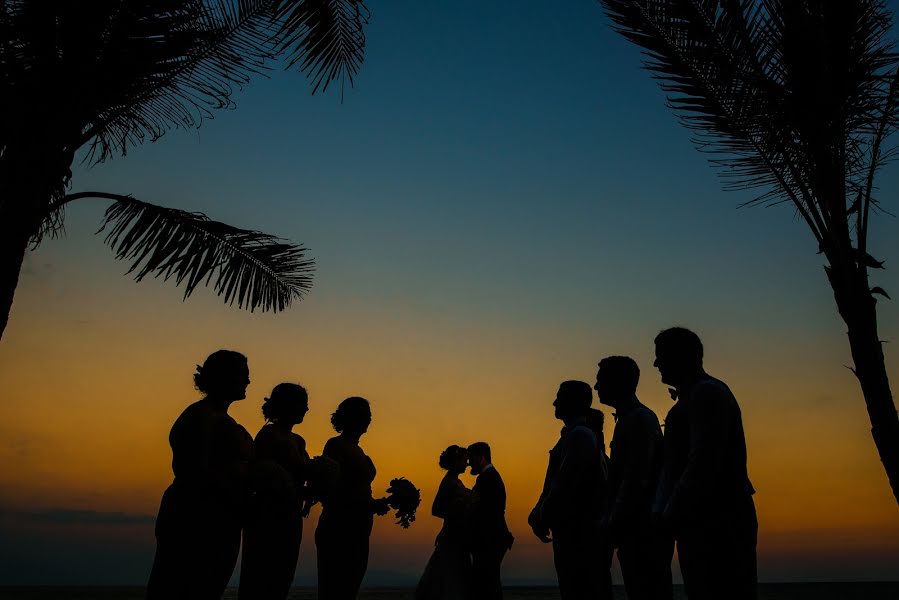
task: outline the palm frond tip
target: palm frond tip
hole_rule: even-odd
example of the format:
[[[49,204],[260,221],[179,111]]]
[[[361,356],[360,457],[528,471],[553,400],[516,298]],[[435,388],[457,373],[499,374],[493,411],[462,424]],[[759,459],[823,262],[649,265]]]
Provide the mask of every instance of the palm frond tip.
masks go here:
[[[369,19],[369,12],[362,0],[306,0],[299,2],[281,0],[277,2],[276,17],[282,25],[278,34],[280,52],[286,54],[289,68],[298,64],[310,81],[314,92],[327,90],[331,81],[340,80],[342,89],[347,80],[351,87],[363,61],[366,38],[363,30]]]
[[[311,288],[315,262],[305,256],[306,248],[265,233],[240,229],[210,219],[202,214],[157,206],[129,197],[122,197],[108,208],[99,232],[109,228],[104,241],[115,251],[116,258],[132,263],[128,271],[138,281],[151,274],[155,277],[174,278],[177,285],[184,285],[184,300],[202,283],[208,286],[214,279],[214,291],[229,304],[237,303],[240,308],[280,311],[288,307],[294,299],[301,299]]]

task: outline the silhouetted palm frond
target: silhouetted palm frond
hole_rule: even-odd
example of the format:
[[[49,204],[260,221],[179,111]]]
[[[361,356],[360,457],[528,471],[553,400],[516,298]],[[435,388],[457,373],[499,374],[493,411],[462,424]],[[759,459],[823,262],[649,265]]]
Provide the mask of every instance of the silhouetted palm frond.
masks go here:
[[[134,273],[137,281],[151,274],[155,277],[174,278],[177,285],[184,285],[184,298],[188,298],[199,284],[208,285],[215,276],[214,290],[229,304],[236,302],[240,308],[280,311],[289,306],[292,300],[301,298],[311,287],[314,261],[305,257],[305,248],[264,233],[240,229],[208,219],[205,215],[157,206],[130,197],[107,194],[84,193],[79,195],[111,198],[116,201],[107,209],[101,231],[110,227],[104,241],[115,251],[117,258],[132,263],[128,273]]]
[[[301,69],[310,78],[314,93],[319,90],[326,90],[330,82],[339,79],[342,93],[344,81],[349,81],[351,87],[364,58],[365,38],[363,27],[368,22],[369,14],[363,0],[306,0],[299,2],[280,0],[278,4],[277,15],[283,24],[277,36],[281,39],[280,50],[288,53],[289,67],[299,63]]]
[[[93,160],[101,161],[147,140],[155,140],[172,128],[195,128],[216,109],[233,107],[232,95],[254,75],[269,68],[276,57],[287,54],[290,64],[298,63],[312,83],[313,92],[326,89],[333,79],[353,82],[363,59],[368,12],[361,0],[93,0],[86,2],[63,0],[5,0],[0,6],[0,147],[23,136],[46,138],[44,145],[63,148],[69,156],[88,143]]]
[[[94,52],[78,65],[83,68],[82,81],[86,86],[94,113],[82,133],[82,143],[90,141],[98,159],[105,159],[113,152],[125,152],[129,146],[141,143],[146,138],[155,140],[171,127],[195,127],[215,109],[232,107],[231,94],[249,81],[250,76],[266,68],[274,53],[268,44],[274,31],[271,0],[155,0],[129,3],[126,10],[97,9],[93,29]],[[87,15],[79,19],[78,27],[83,28]]]
[[[827,0],[600,0],[621,34],[643,48],[647,56],[647,66],[668,94],[669,102],[687,127],[696,133],[699,149],[713,153],[712,161],[722,168],[730,189],[763,188],[755,202],[793,202],[821,243],[834,231],[841,231],[856,191],[865,189],[870,167],[887,156],[872,151],[875,136],[888,136],[896,127],[899,110],[888,100],[897,57],[886,37],[890,27],[890,16],[881,0],[857,0],[834,2]]]

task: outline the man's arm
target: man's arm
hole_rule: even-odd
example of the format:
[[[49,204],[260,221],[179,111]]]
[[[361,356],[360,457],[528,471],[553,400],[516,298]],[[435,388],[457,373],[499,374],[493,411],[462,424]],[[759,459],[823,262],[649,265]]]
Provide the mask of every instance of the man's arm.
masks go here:
[[[535,506],[530,513],[528,517],[528,523],[535,535],[539,539],[544,543],[548,543],[552,541],[549,529],[544,518],[544,506],[546,497],[550,486],[554,468],[552,452],[547,467],[543,488]]]
[[[631,519],[635,511],[648,500],[653,501],[648,496],[655,493],[655,489],[649,489],[652,484],[654,465],[658,453],[661,440],[661,433],[658,421],[650,411],[642,410],[628,422],[622,440],[616,440],[616,452],[620,452],[624,457],[620,467],[620,482],[616,495],[612,500],[609,510],[609,522],[613,529]]]
[[[730,429],[729,412],[734,399],[725,386],[714,382],[705,382],[698,385],[692,395],[689,414],[690,448],[686,465],[680,477],[674,484],[674,488],[665,511],[668,518],[676,519],[682,516],[685,510],[710,488],[715,485],[715,479],[719,475]]]

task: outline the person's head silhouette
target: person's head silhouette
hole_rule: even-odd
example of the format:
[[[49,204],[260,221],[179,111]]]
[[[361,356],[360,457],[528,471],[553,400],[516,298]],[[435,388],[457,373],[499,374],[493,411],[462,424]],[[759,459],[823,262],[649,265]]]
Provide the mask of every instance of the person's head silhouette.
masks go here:
[[[301,385],[293,383],[280,383],[274,387],[269,397],[265,399],[261,409],[266,422],[277,423],[289,426],[302,423],[308,410],[308,397],[306,389]]]
[[[469,445],[467,449],[468,457],[468,462],[470,466],[472,475],[480,475],[488,465],[492,463],[490,446],[485,442],[481,441]]]
[[[587,382],[572,380],[561,382],[556,397],[553,403],[555,417],[567,423],[572,420],[587,416],[592,400],[592,390]]]
[[[463,473],[466,469],[468,461],[468,454],[466,449],[457,445],[451,445],[442,452],[439,458],[439,466],[449,472],[457,475]]]
[[[596,382],[594,386],[600,403],[616,408],[626,405],[635,400],[640,373],[639,368],[634,360],[626,356],[609,356],[599,362]]]
[[[655,338],[655,357],[654,366],[659,370],[662,382],[675,388],[679,389],[690,384],[703,374],[703,345],[697,334],[690,330],[682,327],[674,327],[661,331]]]
[[[337,432],[346,436],[358,438],[367,431],[372,419],[371,409],[368,401],[361,397],[349,397],[341,402],[331,417],[331,421],[332,425]]]
[[[244,399],[246,395],[246,390],[250,382],[247,358],[239,352],[228,350],[218,350],[207,357],[202,366],[198,364],[193,378],[196,389],[205,395],[207,399],[227,408],[231,402]]]

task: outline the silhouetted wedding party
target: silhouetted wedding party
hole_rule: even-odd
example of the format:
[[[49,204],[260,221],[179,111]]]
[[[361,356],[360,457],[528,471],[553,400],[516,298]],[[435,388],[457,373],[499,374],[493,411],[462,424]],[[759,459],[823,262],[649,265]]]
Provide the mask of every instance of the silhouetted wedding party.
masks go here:
[[[656,415],[636,398],[640,367],[626,355],[601,359],[595,385],[572,380],[562,382],[552,403],[554,417],[564,424],[557,444],[551,449],[543,489],[527,521],[536,538],[552,546],[562,600],[612,599],[612,554],[617,550],[629,599],[672,599],[671,561],[677,545],[685,589],[690,598],[756,598],[756,562],[757,524],[740,407],[726,384],[703,371],[703,343],[692,330],[674,326],[655,337],[655,366],[677,402],[667,416],[664,436]],[[317,552],[318,598],[333,600],[356,599],[367,568],[373,519],[394,510],[400,526],[410,527],[421,500],[419,492],[406,478],[393,479],[385,497],[374,498],[372,487],[377,468],[359,443],[374,421],[370,402],[358,395],[341,401],[330,420],[337,435],[326,442],[320,456],[310,459],[304,439],[291,430],[303,422],[311,401],[303,385],[288,382],[277,385],[260,408],[267,423],[254,438],[227,413],[232,403],[245,400],[250,377],[247,358],[238,352],[219,349],[197,366],[193,382],[203,397],[186,408],[170,431],[174,482],[164,493],[156,525],[157,551],[147,590],[147,599],[218,599],[224,592],[237,562],[242,530],[243,550],[239,598],[285,600],[293,581],[303,535],[303,522],[316,502],[324,505],[313,537]],[[433,499],[431,515],[445,521],[414,594],[416,600],[503,600],[501,563],[515,542],[506,522],[506,490],[488,441],[448,446],[435,463],[446,472]],[[591,408],[595,388],[599,402],[615,409],[615,430],[608,456],[602,430],[604,412]],[[477,478],[471,489],[459,478],[467,469]]]
[[[0,600],[896,600],[899,596],[899,417],[890,382],[896,380],[899,147],[899,0],[602,0],[399,2],[360,0],[0,0]]]

